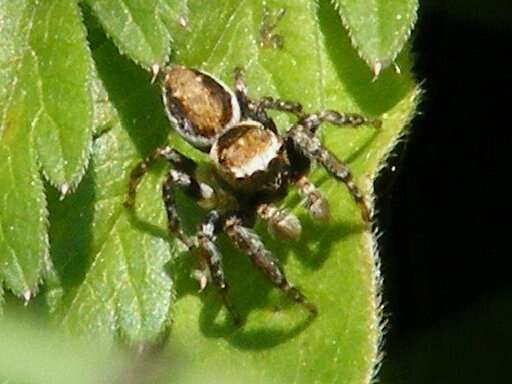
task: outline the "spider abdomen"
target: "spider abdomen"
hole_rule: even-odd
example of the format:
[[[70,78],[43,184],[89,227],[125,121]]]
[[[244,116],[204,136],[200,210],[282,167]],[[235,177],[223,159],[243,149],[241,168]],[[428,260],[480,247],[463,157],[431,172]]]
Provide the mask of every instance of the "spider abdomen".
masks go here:
[[[177,131],[189,142],[199,148],[208,150],[217,137],[240,120],[240,107],[236,98],[231,90],[206,73],[180,66],[172,66],[165,74],[163,85],[163,98],[168,117],[175,125]]]

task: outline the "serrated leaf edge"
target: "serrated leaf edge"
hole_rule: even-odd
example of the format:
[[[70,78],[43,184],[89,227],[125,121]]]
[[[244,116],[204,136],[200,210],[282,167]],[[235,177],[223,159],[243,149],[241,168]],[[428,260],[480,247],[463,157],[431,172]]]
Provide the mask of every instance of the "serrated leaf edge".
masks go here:
[[[83,15],[77,1],[74,1],[74,7],[75,17],[81,31],[84,44],[86,59],[89,63],[89,70],[86,75],[85,79],[86,85],[86,90],[90,103],[90,107],[88,111],[88,118],[91,124],[88,129],[88,142],[80,154],[79,161],[82,166],[75,172],[72,179],[61,184],[55,183],[44,170],[40,163],[39,166],[44,177],[48,182],[60,192],[61,198],[65,198],[69,194],[74,192],[85,174],[89,164],[92,151],[93,143],[94,106],[93,104],[92,81],[93,60],[92,55],[87,38],[87,31],[84,22]]]
[[[158,26],[162,31],[167,41],[166,48],[165,46],[163,57],[160,58],[161,63],[145,63],[133,56],[129,53],[130,49],[123,41],[123,39],[118,39],[116,35],[112,33],[108,25],[103,23],[101,18],[97,15],[96,11],[92,5],[88,4],[102,28],[106,36],[114,43],[121,55],[126,56],[135,63],[145,69],[149,70],[149,67],[154,64],[159,64],[157,65],[168,63],[171,51],[171,36],[168,30],[165,26],[160,15],[160,8],[157,4],[155,7],[155,20],[158,20]],[[141,32],[144,37],[145,34],[140,27],[134,21],[134,23]],[[151,45],[147,44],[151,49],[152,53],[154,53]],[[123,0],[120,1],[124,4]]]
[[[43,198],[40,216],[43,221],[43,226],[42,237],[38,240],[42,242],[43,250],[43,254],[39,256],[39,264],[37,267],[39,279],[34,283],[34,287],[30,287],[24,276],[25,291],[20,294],[27,304],[31,298],[36,295],[40,285],[43,281],[42,267],[44,258],[49,256],[48,218],[48,214],[46,198],[44,191],[43,181],[40,176],[40,166],[37,155],[37,149],[34,143],[34,128],[36,120],[35,117],[30,124],[30,127],[24,127],[29,130],[28,136],[30,151],[33,151],[34,162],[30,165],[31,179],[32,177],[31,185],[37,185],[41,187],[36,193],[40,196],[35,199]],[[17,76],[12,84],[11,95],[5,108],[4,115],[11,104],[13,96],[16,90],[16,85],[18,80]],[[33,20],[35,13],[35,9],[29,19],[29,27],[27,33],[27,41],[32,29]],[[3,284],[6,282],[1,280],[0,285],[0,306],[3,301]],[[28,52],[23,52],[23,55],[28,54],[36,55],[28,43],[25,48]],[[14,69],[14,73],[18,73],[22,67],[22,60],[20,60],[18,66]],[[17,268],[22,271],[22,276],[25,273],[16,259]],[[7,287],[10,291],[14,292]]]
[[[370,305],[372,314],[374,314],[372,329],[375,333],[377,341],[374,348],[371,360],[371,368],[364,382],[367,383],[374,383],[378,382],[378,374],[380,370],[384,356],[384,337],[388,325],[388,321],[385,312],[385,305],[383,301],[383,289],[384,279],[381,273],[381,261],[379,255],[378,240],[383,232],[375,225],[372,232],[365,232],[363,236],[363,246],[365,250],[370,257],[372,264],[372,282],[373,300]],[[369,203],[371,211],[375,213],[375,202],[376,196],[374,190],[374,183],[383,169],[387,168],[387,161],[395,148],[398,144],[406,139],[409,133],[408,127],[415,115],[422,93],[421,88],[418,86],[411,91],[408,98],[401,102],[409,102],[411,106],[403,121],[403,125],[401,131],[393,137],[386,147],[381,150],[378,163],[371,174],[366,180],[364,187],[370,200]]]
[[[402,35],[402,39],[396,39],[395,42],[392,55],[387,58],[373,62],[371,59],[366,57],[362,51],[356,38],[353,33],[352,29],[348,20],[340,4],[335,0],[329,0],[330,2],[337,12],[341,19],[343,24],[347,31],[352,45],[357,52],[359,57],[365,61],[377,78],[383,68],[387,68],[390,64],[394,62],[396,58],[401,51],[411,35],[417,20],[419,6],[419,2],[415,0],[415,6],[410,9],[410,13],[407,15],[409,19],[408,28]],[[317,2],[320,0],[314,0]]]

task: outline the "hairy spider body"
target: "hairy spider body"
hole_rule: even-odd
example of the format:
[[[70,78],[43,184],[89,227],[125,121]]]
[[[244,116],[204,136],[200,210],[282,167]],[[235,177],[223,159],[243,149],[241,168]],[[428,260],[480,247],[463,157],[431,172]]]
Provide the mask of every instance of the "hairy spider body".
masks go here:
[[[205,73],[179,66],[176,66],[166,72],[162,89],[163,99],[167,115],[178,131],[185,139],[198,148],[208,150],[220,134],[230,128],[240,120],[240,107],[235,95],[224,84]]]
[[[307,177],[312,161],[321,164],[331,176],[344,183],[360,209],[364,222],[370,221],[370,214],[363,196],[352,179],[349,169],[321,144],[315,133],[321,122],[343,125],[357,126],[364,124],[380,125],[380,121],[355,114],[344,114],[331,110],[309,114],[304,113],[300,104],[266,97],[259,100],[250,100],[240,70],[236,70],[234,91],[207,73],[181,66],[173,66],[163,71],[162,95],[167,115],[180,135],[197,148],[209,154],[218,183],[217,191],[207,184],[196,179],[196,163],[170,147],[158,148],[134,168],[130,177],[128,197],[125,203],[127,207],[133,207],[137,185],[151,164],[162,157],[172,165],[162,189],[162,196],[166,207],[169,232],[177,237],[191,249],[199,247],[202,265],[207,270],[196,273],[202,290],[210,280],[217,286],[229,311],[238,319],[228,296],[228,285],[225,280],[221,254],[215,243],[217,234],[222,230],[235,245],[247,254],[255,266],[263,272],[272,283],[295,301],[302,304],[312,313],[316,313],[316,307],[296,288],[289,283],[281,267],[252,229],[256,216],[265,221],[272,234],[283,239],[297,239],[301,232],[300,222],[293,214],[274,205],[286,195],[289,186],[294,185],[303,199],[303,205],[314,220],[324,222],[329,219],[329,203]],[[175,186],[180,187],[203,207],[215,201],[215,195],[220,193],[231,197],[231,204],[225,205],[218,204],[203,220],[196,236],[190,238],[181,230],[174,197]],[[269,109],[290,113],[297,117],[297,122],[283,135],[279,134],[273,121],[266,113]]]
[[[274,192],[281,187],[282,181],[281,175],[288,165],[282,139],[276,134],[257,122],[248,120],[237,124],[221,136],[212,147],[210,155],[217,172],[226,183],[235,191],[241,191],[245,194],[255,194],[265,191]]]

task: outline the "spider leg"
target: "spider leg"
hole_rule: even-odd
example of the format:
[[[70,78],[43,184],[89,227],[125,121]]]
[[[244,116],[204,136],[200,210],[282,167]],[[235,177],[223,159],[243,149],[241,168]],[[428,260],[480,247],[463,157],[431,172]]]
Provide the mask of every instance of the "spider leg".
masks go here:
[[[248,116],[260,121],[264,124],[265,120],[269,119],[266,115],[266,110],[270,109],[290,113],[295,115],[299,118],[304,118],[305,116],[302,105],[300,103],[268,97],[264,97],[257,101],[251,100],[248,95],[248,89],[244,79],[244,73],[242,67],[236,67],[234,71],[234,77],[235,93],[244,113],[244,116]]]
[[[200,183],[184,171],[176,169],[171,169],[169,172],[167,177],[162,186],[162,197],[165,205],[168,221],[168,230],[171,235],[175,235],[191,250],[194,246],[193,242],[185,235],[180,225],[179,218],[177,211],[174,191],[174,187],[177,186],[181,187],[192,199],[199,201],[205,198],[205,195],[210,196],[213,194],[213,189],[206,184]]]
[[[306,176],[302,175],[295,181],[295,185],[297,186],[299,193],[304,200],[303,204],[308,211],[312,219],[321,222],[327,222],[330,217],[330,208],[328,202],[320,191],[316,187]]]
[[[164,158],[176,168],[185,172],[189,175],[194,173],[197,167],[196,163],[192,160],[186,157],[179,152],[167,146],[165,147],[156,149],[147,157],[136,165],[136,166],[132,171],[130,175],[127,198],[124,203],[125,207],[132,208],[135,202],[136,192],[138,186],[142,178],[155,163],[162,158]]]
[[[236,67],[234,70],[234,84],[235,94],[238,100],[243,112],[247,112],[247,108],[250,102],[248,95],[248,89],[244,79],[244,70],[240,67]]]
[[[255,103],[257,107],[263,110],[267,110],[270,109],[288,113],[295,115],[297,118],[301,119],[305,117],[302,105],[299,103],[286,100],[277,99],[270,97],[262,97],[259,101]]]
[[[204,251],[206,263],[210,271],[210,275],[213,282],[219,291],[225,306],[232,317],[235,324],[240,324],[240,319],[239,314],[235,311],[228,294],[229,287],[225,278],[222,259],[222,255],[215,244],[216,234],[222,226],[224,219],[219,213],[220,212],[214,210],[210,212],[202,223],[199,231],[197,235],[198,246]]]
[[[359,126],[365,124],[371,124],[376,128],[380,128],[382,122],[378,119],[367,117],[359,114],[347,113],[342,113],[331,110],[328,110],[310,114],[303,116],[299,123],[301,125],[307,130],[312,133],[315,133],[318,128],[324,121],[332,124],[341,126],[345,125],[354,126]]]
[[[269,203],[262,203],[257,206],[256,211],[260,218],[262,218],[267,224],[270,234],[283,240],[295,240],[299,238],[301,233],[302,227],[300,222],[297,217],[286,209],[277,207],[273,204]]]
[[[224,231],[237,247],[246,253],[250,258],[253,264],[264,273],[271,283],[282,291],[289,297],[296,302],[301,304],[313,314],[318,313],[315,305],[307,300],[300,290],[292,286],[288,281],[283,271],[278,262],[266,248],[256,233],[247,227],[243,226],[243,221],[241,217],[235,214],[227,218],[224,224]]]
[[[137,164],[131,173],[128,190],[128,195],[124,203],[127,208],[133,208],[135,201],[137,187],[144,175],[155,162],[161,158],[165,158],[169,162],[175,167],[169,171],[167,177],[162,186],[162,197],[165,205],[168,221],[168,230],[171,235],[176,235],[190,250],[193,246],[192,241],[186,236],[181,228],[177,212],[174,191],[175,185],[183,188],[186,194],[199,203],[211,200],[214,196],[214,192],[212,188],[206,184],[198,182],[193,176],[197,166],[195,162],[170,147],[165,147],[156,149],[144,160]]]
[[[234,74],[235,94],[238,100],[242,113],[242,118],[255,120],[263,124],[268,129],[276,133],[277,133],[277,129],[273,120],[268,117],[264,109],[259,107],[259,104],[251,100],[248,95],[247,85],[244,80],[244,73],[242,67],[235,67]]]
[[[291,140],[293,144],[294,149],[300,152],[311,160],[316,161],[322,165],[331,176],[345,184],[357,205],[359,206],[363,220],[368,223],[371,218],[370,212],[362,193],[354,182],[352,175],[348,167],[333,154],[322,145],[319,139],[312,134],[308,127],[298,123],[286,133],[286,140]]]

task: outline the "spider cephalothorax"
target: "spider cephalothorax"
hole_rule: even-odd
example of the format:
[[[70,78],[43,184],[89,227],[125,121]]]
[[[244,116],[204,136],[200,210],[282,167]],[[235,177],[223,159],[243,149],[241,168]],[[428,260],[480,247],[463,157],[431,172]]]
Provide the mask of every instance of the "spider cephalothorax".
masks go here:
[[[210,152],[210,156],[216,167],[218,173],[227,184],[234,190],[250,193],[256,189],[273,189],[281,174],[287,165],[286,160],[283,140],[276,134],[258,122],[248,120],[239,123],[222,135],[214,144]]]
[[[207,73],[181,66],[173,66],[162,71],[162,95],[167,114],[179,134],[192,145],[209,154],[217,181],[216,191],[232,197],[227,205],[219,202],[203,221],[196,236],[188,237],[181,229],[176,209],[173,188],[177,186],[183,188],[187,194],[200,203],[214,201],[215,192],[211,186],[196,179],[196,163],[170,147],[158,148],[134,168],[131,175],[126,206],[133,207],[138,183],[151,164],[160,158],[165,158],[172,166],[163,185],[162,191],[167,213],[169,231],[189,247],[202,249],[201,257],[207,271],[199,274],[201,287],[205,287],[209,279],[217,286],[228,309],[237,318],[227,293],[228,287],[224,275],[221,255],[215,243],[217,233],[222,230],[236,246],[247,253],[254,265],[262,271],[274,285],[315,314],[317,308],[296,288],[289,283],[278,263],[252,229],[256,215],[267,223],[271,233],[283,239],[297,239],[302,230],[299,220],[291,213],[274,205],[286,195],[289,186],[295,186],[302,197],[304,206],[315,221],[329,220],[329,203],[307,177],[311,161],[319,163],[334,178],[344,183],[361,211],[362,217],[366,223],[370,221],[370,213],[363,196],[353,181],[349,169],[321,144],[315,133],[321,122],[355,126],[365,124],[380,125],[380,121],[355,114],[345,114],[330,110],[308,114],[304,113],[300,104],[267,97],[259,100],[250,100],[240,70],[236,70],[234,91]],[[298,117],[296,122],[284,135],[279,134],[273,121],[265,112],[270,109],[290,113]]]

